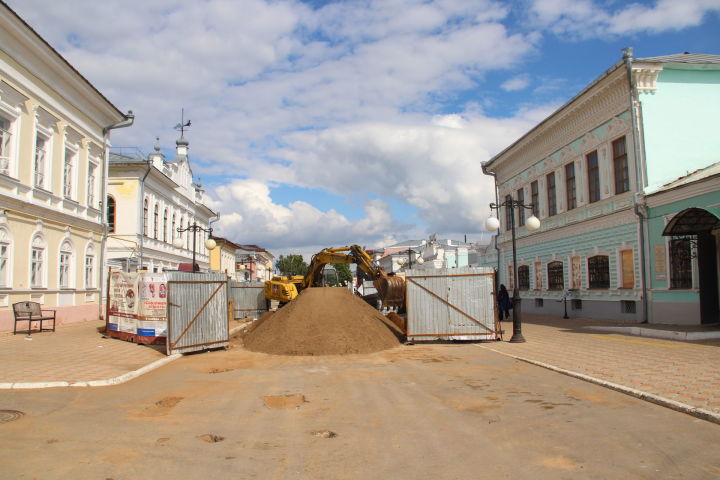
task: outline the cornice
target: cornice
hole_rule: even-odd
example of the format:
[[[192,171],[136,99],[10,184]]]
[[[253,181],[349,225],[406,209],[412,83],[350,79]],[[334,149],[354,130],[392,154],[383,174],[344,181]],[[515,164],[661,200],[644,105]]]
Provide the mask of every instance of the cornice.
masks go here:
[[[0,203],[6,209],[18,215],[24,215],[33,219],[38,218],[44,219],[64,226],[69,226],[91,232],[102,233],[103,225],[101,222],[96,222],[57,210],[29,203],[19,199],[0,194]]]
[[[646,196],[647,207],[654,208],[675,202],[686,200],[690,198],[710,193],[715,193],[720,191],[720,176],[714,176],[688,184],[679,186],[671,189],[653,193]]]
[[[534,129],[492,160],[492,165],[488,168],[502,178],[509,178],[519,174],[527,167],[529,161],[538,161],[559,151],[595,128],[626,111],[630,108],[628,85],[624,69],[618,68],[572,102],[546,119]]]

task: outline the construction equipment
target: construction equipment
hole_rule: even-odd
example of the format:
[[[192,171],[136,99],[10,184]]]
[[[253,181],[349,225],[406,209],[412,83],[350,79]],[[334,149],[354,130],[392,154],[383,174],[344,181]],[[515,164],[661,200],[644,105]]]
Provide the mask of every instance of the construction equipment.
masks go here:
[[[358,245],[352,245],[343,247],[324,249],[313,256],[305,277],[296,276],[291,279],[275,281],[275,278],[288,278],[286,277],[274,277],[272,281],[266,282],[265,295],[268,300],[277,300],[284,304],[295,298],[301,289],[318,286],[321,281],[321,273],[325,265],[330,264],[354,263],[373,280],[374,285],[384,306],[402,308],[405,298],[405,283],[404,278],[387,274],[382,268],[374,264],[371,257]]]

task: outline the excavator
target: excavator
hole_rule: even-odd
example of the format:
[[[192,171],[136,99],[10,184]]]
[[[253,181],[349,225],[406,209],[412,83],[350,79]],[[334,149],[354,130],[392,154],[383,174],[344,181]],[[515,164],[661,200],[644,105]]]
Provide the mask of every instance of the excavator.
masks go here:
[[[401,308],[405,300],[405,282],[403,278],[387,274],[382,268],[374,264],[371,257],[359,245],[353,245],[342,247],[325,249],[313,255],[312,259],[305,276],[276,276],[265,282],[264,294],[267,301],[274,300],[279,301],[281,306],[296,298],[302,289],[318,286],[321,281],[321,272],[326,264],[347,264],[354,263],[373,280],[373,283],[384,306]]]

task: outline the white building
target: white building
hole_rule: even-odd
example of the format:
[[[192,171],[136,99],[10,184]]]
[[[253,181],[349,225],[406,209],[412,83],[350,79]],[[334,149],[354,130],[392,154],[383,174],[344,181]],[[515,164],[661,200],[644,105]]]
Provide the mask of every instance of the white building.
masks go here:
[[[178,269],[181,264],[191,264],[194,252],[195,261],[203,271],[210,267],[208,252],[204,244],[210,233],[199,230],[195,233],[187,229],[195,224],[205,230],[210,228],[211,219],[218,215],[203,203],[204,192],[200,184],[195,182],[189,162],[187,140],[182,136],[176,143],[176,157],[168,161],[160,151],[159,145],[147,158],[111,153],[108,192],[108,222],[110,233],[107,251],[108,263],[116,268],[131,271],[143,268],[152,272]],[[177,236],[183,239],[183,248],[173,247],[173,241]]]
[[[235,274],[235,280],[242,281],[261,281],[270,280],[272,277],[274,255],[269,252],[265,249],[256,245],[239,245],[239,247],[235,252],[236,263]]]
[[[56,51],[6,5],[0,1],[0,331],[13,330],[12,304],[21,301],[38,301],[43,308],[56,310],[58,324],[98,319],[100,312],[101,272],[104,232],[102,204],[106,174],[106,151],[111,130],[132,124],[131,115],[125,116]]]

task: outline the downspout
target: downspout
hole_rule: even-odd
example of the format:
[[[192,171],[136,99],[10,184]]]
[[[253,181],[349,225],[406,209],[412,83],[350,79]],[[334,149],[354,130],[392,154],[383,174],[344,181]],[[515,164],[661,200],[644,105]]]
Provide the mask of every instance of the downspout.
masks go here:
[[[630,101],[630,108],[633,138],[633,143],[636,171],[636,192],[633,198],[634,212],[638,218],[640,261],[641,266],[642,302],[643,308],[642,323],[648,323],[649,316],[648,305],[647,269],[646,238],[646,218],[645,213],[646,207],[644,198],[645,176],[645,159],[644,140],[640,120],[642,115],[641,104],[639,100],[632,69],[633,53],[632,47],[627,47],[622,50],[627,72]]]
[[[144,265],[144,238],[146,233],[144,230],[145,223],[144,218],[144,184],[147,177],[152,169],[152,163],[149,159],[147,162],[148,168],[143,177],[140,183],[139,208],[137,231],[140,232],[139,247],[139,262],[136,270],[140,270]]]
[[[495,204],[499,205],[498,189],[497,184],[497,176],[495,172],[492,172],[487,169],[486,163],[481,163],[481,167],[484,174],[487,175],[492,176],[494,181],[494,187],[496,200]],[[500,250],[498,244],[498,237],[499,233],[494,234],[494,247],[496,251],[497,259],[497,266],[496,268],[498,277],[500,273]],[[498,217],[499,215],[499,209],[498,211]]]
[[[100,297],[98,303],[98,318],[102,318],[102,306],[103,298],[107,298],[106,284],[103,280],[105,271],[105,252],[108,234],[107,201],[107,184],[109,176],[109,139],[111,130],[129,127],[133,125],[135,117],[131,109],[129,110],[122,121],[103,127],[103,154],[105,158],[101,186],[101,200],[103,208],[101,209],[102,227],[102,236],[100,252],[99,272],[98,275],[100,287]]]

